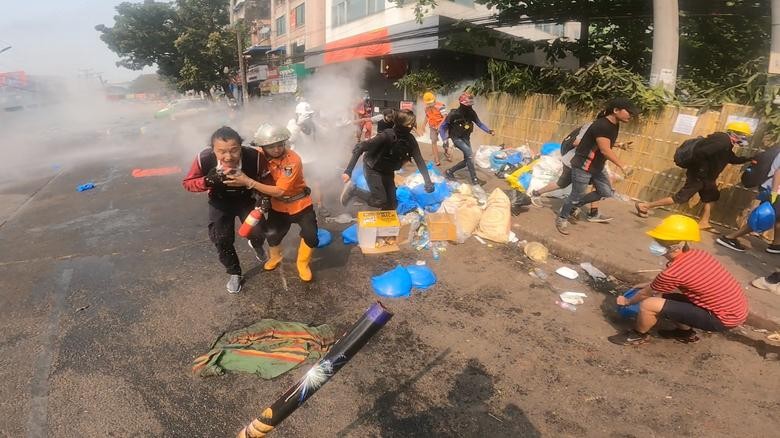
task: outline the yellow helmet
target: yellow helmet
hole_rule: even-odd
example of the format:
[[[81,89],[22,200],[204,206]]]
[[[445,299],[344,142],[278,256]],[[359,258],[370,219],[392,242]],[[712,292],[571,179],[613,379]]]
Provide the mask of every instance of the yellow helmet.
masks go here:
[[[752,131],[750,125],[743,121],[733,121],[726,124],[726,130],[729,131],[748,136],[752,135]]]
[[[700,230],[697,223],[694,219],[678,214],[674,214],[667,217],[656,227],[646,232],[647,235],[655,239],[665,241],[691,241],[696,242],[700,241]]]
[[[434,103],[435,99],[435,95],[431,92],[425,92],[423,95],[423,101],[425,104],[429,104]]]

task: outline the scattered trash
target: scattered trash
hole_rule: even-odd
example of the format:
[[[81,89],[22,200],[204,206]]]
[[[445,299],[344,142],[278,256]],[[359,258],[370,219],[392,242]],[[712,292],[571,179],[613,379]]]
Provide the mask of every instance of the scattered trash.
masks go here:
[[[639,312],[639,303],[638,303],[627,306],[618,306],[617,312],[622,318],[627,319],[633,318],[637,316]],[[632,297],[640,290],[636,288],[632,288],[625,292],[623,296],[630,299]]]
[[[485,169],[489,169],[491,166],[491,158],[492,154],[501,150],[501,146],[480,145],[475,154],[474,155],[474,163],[478,166]]]
[[[317,248],[323,248],[327,246],[331,243],[332,239],[331,233],[327,230],[319,227],[317,233],[319,242]]]
[[[556,273],[566,278],[573,280],[578,278],[578,273],[572,269],[564,266],[564,267],[557,268]]]
[[[584,299],[588,296],[584,293],[567,291],[562,293],[559,295],[562,301],[569,304],[575,305],[579,305],[584,303]]]
[[[754,327],[753,331],[757,333],[769,333],[769,331],[765,329],[755,329]]]
[[[511,243],[518,243],[519,241],[519,239],[516,234],[512,231],[509,232],[508,242]]]
[[[542,263],[546,263],[549,256],[549,252],[547,248],[542,244],[538,242],[528,242],[523,249],[526,256],[530,259],[535,262]]]
[[[88,182],[90,183],[87,183],[77,186],[76,190],[79,192],[81,192],[93,189],[95,188],[95,184],[92,182]]]
[[[480,236],[474,235],[473,237],[482,244],[485,245],[486,243],[486,241],[479,237]]]
[[[634,272],[636,273],[647,273],[660,272],[664,269],[643,269],[645,270],[640,270]]]
[[[607,279],[607,275],[595,267],[589,262],[580,263],[580,267],[588,273],[594,281],[603,281]]]
[[[418,266],[426,266],[427,262],[423,260],[419,260],[414,263]]]
[[[139,178],[155,176],[161,176],[173,174],[181,173],[182,169],[176,165],[172,167],[167,167],[146,169],[142,169],[138,168],[132,170],[131,175],[136,178]]]
[[[500,423],[503,423],[503,421],[497,417],[490,413],[488,413],[488,417],[489,416],[494,419]]]
[[[372,277],[371,284],[376,294],[385,297],[394,298],[407,297],[410,295],[412,286],[412,279],[408,270],[401,266],[398,266],[392,270],[378,276]]]
[[[556,299],[555,304],[557,305],[563,309],[573,312],[577,310],[575,305],[570,304],[565,302],[557,301]]]
[[[546,281],[549,277],[547,273],[543,270],[540,268],[534,268],[533,270],[529,272],[529,275],[540,279],[541,280]]]
[[[86,305],[86,306],[79,307],[75,312],[77,313],[82,311],[85,310],[90,307],[90,305]]]
[[[328,217],[324,220],[329,223],[334,222],[340,224],[345,224],[353,222],[356,222],[357,219],[346,213],[342,213],[334,217]]]
[[[411,265],[406,268],[411,278],[412,286],[417,289],[425,290],[433,286],[437,281],[435,274],[431,269],[425,266]]]
[[[358,242],[358,229],[357,224],[353,224],[342,232],[342,237],[344,245],[357,244]]]
[[[436,241],[434,242],[430,242],[430,244],[432,252],[433,259],[437,261],[440,259],[441,253],[446,252],[446,242]]]
[[[772,333],[774,334],[769,334],[767,337],[767,339],[771,341],[780,342],[780,333]]]
[[[485,206],[487,202],[488,198],[487,194],[483,188],[479,184],[470,185],[473,196],[477,199],[477,203],[481,206]]]

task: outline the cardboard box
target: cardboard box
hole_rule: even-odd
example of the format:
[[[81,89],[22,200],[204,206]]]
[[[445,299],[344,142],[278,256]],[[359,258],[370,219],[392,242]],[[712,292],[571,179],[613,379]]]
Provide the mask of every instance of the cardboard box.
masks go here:
[[[457,228],[454,215],[445,213],[432,213],[426,215],[426,224],[428,229],[430,241],[457,241]]]
[[[358,244],[364,254],[375,254],[393,252],[400,250],[398,243],[401,226],[396,211],[364,211],[358,213],[357,217],[358,223]]]

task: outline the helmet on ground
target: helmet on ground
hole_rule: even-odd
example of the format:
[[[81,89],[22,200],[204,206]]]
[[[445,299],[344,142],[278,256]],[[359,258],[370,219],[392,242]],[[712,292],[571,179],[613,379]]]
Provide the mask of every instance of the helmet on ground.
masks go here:
[[[253,146],[265,147],[270,145],[289,140],[291,133],[287,128],[275,125],[263,124],[257,130],[254,135],[252,143]]]
[[[743,121],[733,121],[726,124],[726,130],[732,132],[743,135],[748,136],[752,135],[752,130],[749,124]]]
[[[459,103],[466,106],[472,106],[474,102],[474,95],[469,92],[465,92],[460,95],[459,99]]]
[[[698,224],[694,219],[678,214],[674,214],[667,217],[657,226],[651,230],[647,231],[647,235],[657,240],[666,241],[691,241],[696,242],[700,241],[700,230]]]
[[[431,92],[425,92],[423,95],[423,100],[424,104],[431,104],[435,102],[435,95]]]

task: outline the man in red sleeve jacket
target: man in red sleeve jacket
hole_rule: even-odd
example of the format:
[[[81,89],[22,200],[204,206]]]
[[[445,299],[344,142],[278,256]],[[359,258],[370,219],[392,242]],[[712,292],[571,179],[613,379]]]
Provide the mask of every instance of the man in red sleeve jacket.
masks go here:
[[[226,288],[231,293],[240,293],[242,280],[242,271],[234,245],[235,235],[235,221],[236,217],[243,222],[249,213],[254,209],[256,202],[254,191],[244,187],[237,187],[229,185],[227,176],[239,171],[257,182],[268,175],[267,161],[256,149],[242,146],[243,140],[237,132],[229,127],[223,126],[214,132],[211,137],[210,146],[199,153],[193,163],[189,172],[183,181],[184,188],[191,192],[208,192],[209,217],[208,234],[217,249],[220,262],[224,265],[229,278]],[[249,239],[249,244],[254,250],[258,261],[264,263],[267,259],[263,246],[265,239],[260,226],[255,226]]]

